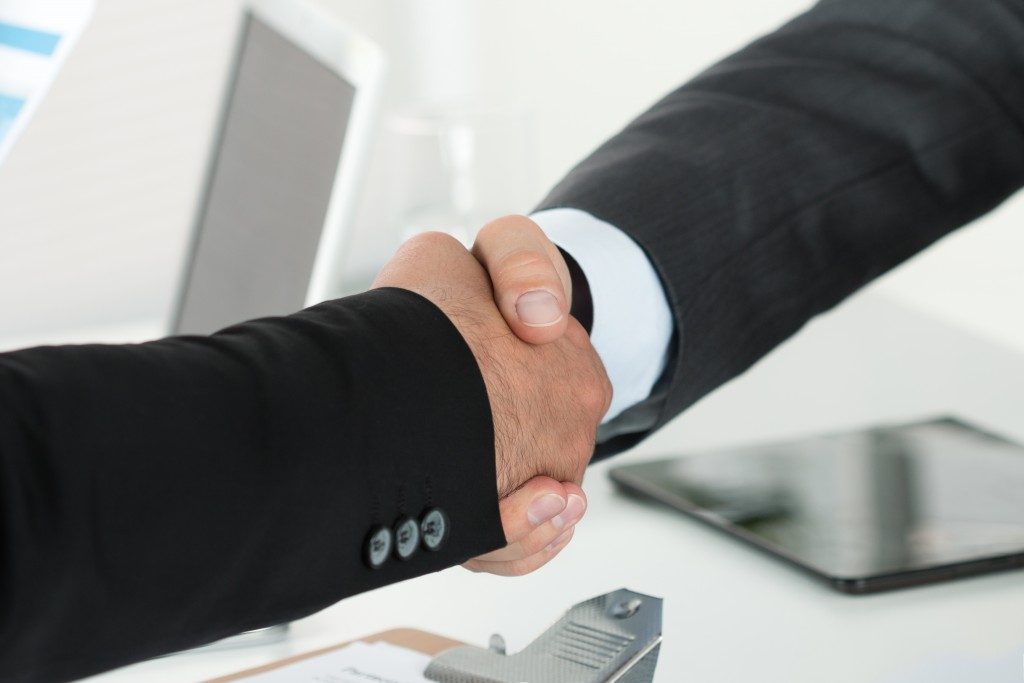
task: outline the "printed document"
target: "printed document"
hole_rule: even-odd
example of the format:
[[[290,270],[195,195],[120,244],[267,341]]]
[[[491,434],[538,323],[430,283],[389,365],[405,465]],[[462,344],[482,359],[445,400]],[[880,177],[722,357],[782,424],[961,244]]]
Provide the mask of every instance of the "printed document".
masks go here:
[[[430,683],[423,674],[432,658],[428,655],[384,642],[370,644],[357,642],[340,649],[242,679],[246,683]]]
[[[78,37],[85,27],[92,13],[94,0],[0,0],[0,164],[2,162],[43,98]]]

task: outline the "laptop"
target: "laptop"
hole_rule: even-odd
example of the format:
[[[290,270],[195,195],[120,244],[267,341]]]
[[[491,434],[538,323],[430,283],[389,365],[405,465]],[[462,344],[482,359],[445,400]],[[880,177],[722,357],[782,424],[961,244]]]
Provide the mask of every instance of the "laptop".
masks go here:
[[[375,44],[348,28],[335,17],[301,0],[251,0],[245,7],[237,41],[236,56],[213,149],[169,332],[176,334],[208,334],[243,320],[290,313],[338,295],[342,290],[340,272],[346,232],[364,171],[378,110],[384,72],[384,54]]]

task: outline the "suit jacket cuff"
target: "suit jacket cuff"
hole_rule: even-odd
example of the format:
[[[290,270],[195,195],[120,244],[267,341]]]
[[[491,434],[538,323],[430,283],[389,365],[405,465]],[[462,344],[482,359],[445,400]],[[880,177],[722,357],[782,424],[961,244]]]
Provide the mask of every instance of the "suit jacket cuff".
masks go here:
[[[0,653],[0,670],[16,679],[70,680],[254,628],[304,617],[350,595],[453,565],[505,544],[497,501],[493,427],[486,388],[472,353],[448,317],[423,297],[403,290],[387,289],[329,302],[288,317],[251,321],[206,337],[180,337],[139,345],[36,348],[0,355],[0,459],[6,484],[0,502],[5,528],[6,579],[0,587],[7,623],[16,623]],[[441,509],[449,519],[447,540],[436,552],[423,547],[404,561],[392,554],[375,570],[363,558],[370,530]]]

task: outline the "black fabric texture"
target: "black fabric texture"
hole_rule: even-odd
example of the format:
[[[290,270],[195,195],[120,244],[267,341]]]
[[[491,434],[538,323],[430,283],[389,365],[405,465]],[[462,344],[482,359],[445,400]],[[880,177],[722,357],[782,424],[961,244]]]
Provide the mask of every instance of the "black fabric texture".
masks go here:
[[[740,374],[812,318],[945,235],[995,207],[1024,184],[1024,3],[1019,0],[827,0],[672,92],[585,159],[544,199],[539,208],[579,208],[624,230],[646,251],[665,285],[677,331],[665,388],[603,429],[598,458],[627,448],[719,386]]]
[[[567,266],[570,276],[572,287],[572,299],[570,313],[590,335],[593,329],[593,312],[592,297],[586,275],[571,254],[560,248],[558,248]]]

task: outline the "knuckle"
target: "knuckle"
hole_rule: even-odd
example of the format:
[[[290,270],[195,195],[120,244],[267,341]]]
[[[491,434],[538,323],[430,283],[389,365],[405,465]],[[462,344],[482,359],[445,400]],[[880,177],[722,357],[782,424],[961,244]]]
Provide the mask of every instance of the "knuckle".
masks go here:
[[[601,382],[602,382],[603,402],[601,413],[602,417],[610,409],[614,396],[614,391],[610,380],[606,375],[602,373]]]
[[[515,281],[525,278],[541,278],[545,281],[552,281],[558,277],[548,255],[536,249],[524,247],[511,251],[504,255],[496,265],[495,274],[501,281]]]
[[[440,249],[444,250],[461,247],[461,243],[450,235],[442,232],[434,231],[428,231],[416,235],[410,238],[406,242],[406,247],[417,250],[426,249]]]
[[[610,404],[611,398],[611,388],[606,379],[599,376],[595,373],[593,377],[587,382],[580,393],[580,399],[589,414],[603,414],[607,409]]]

